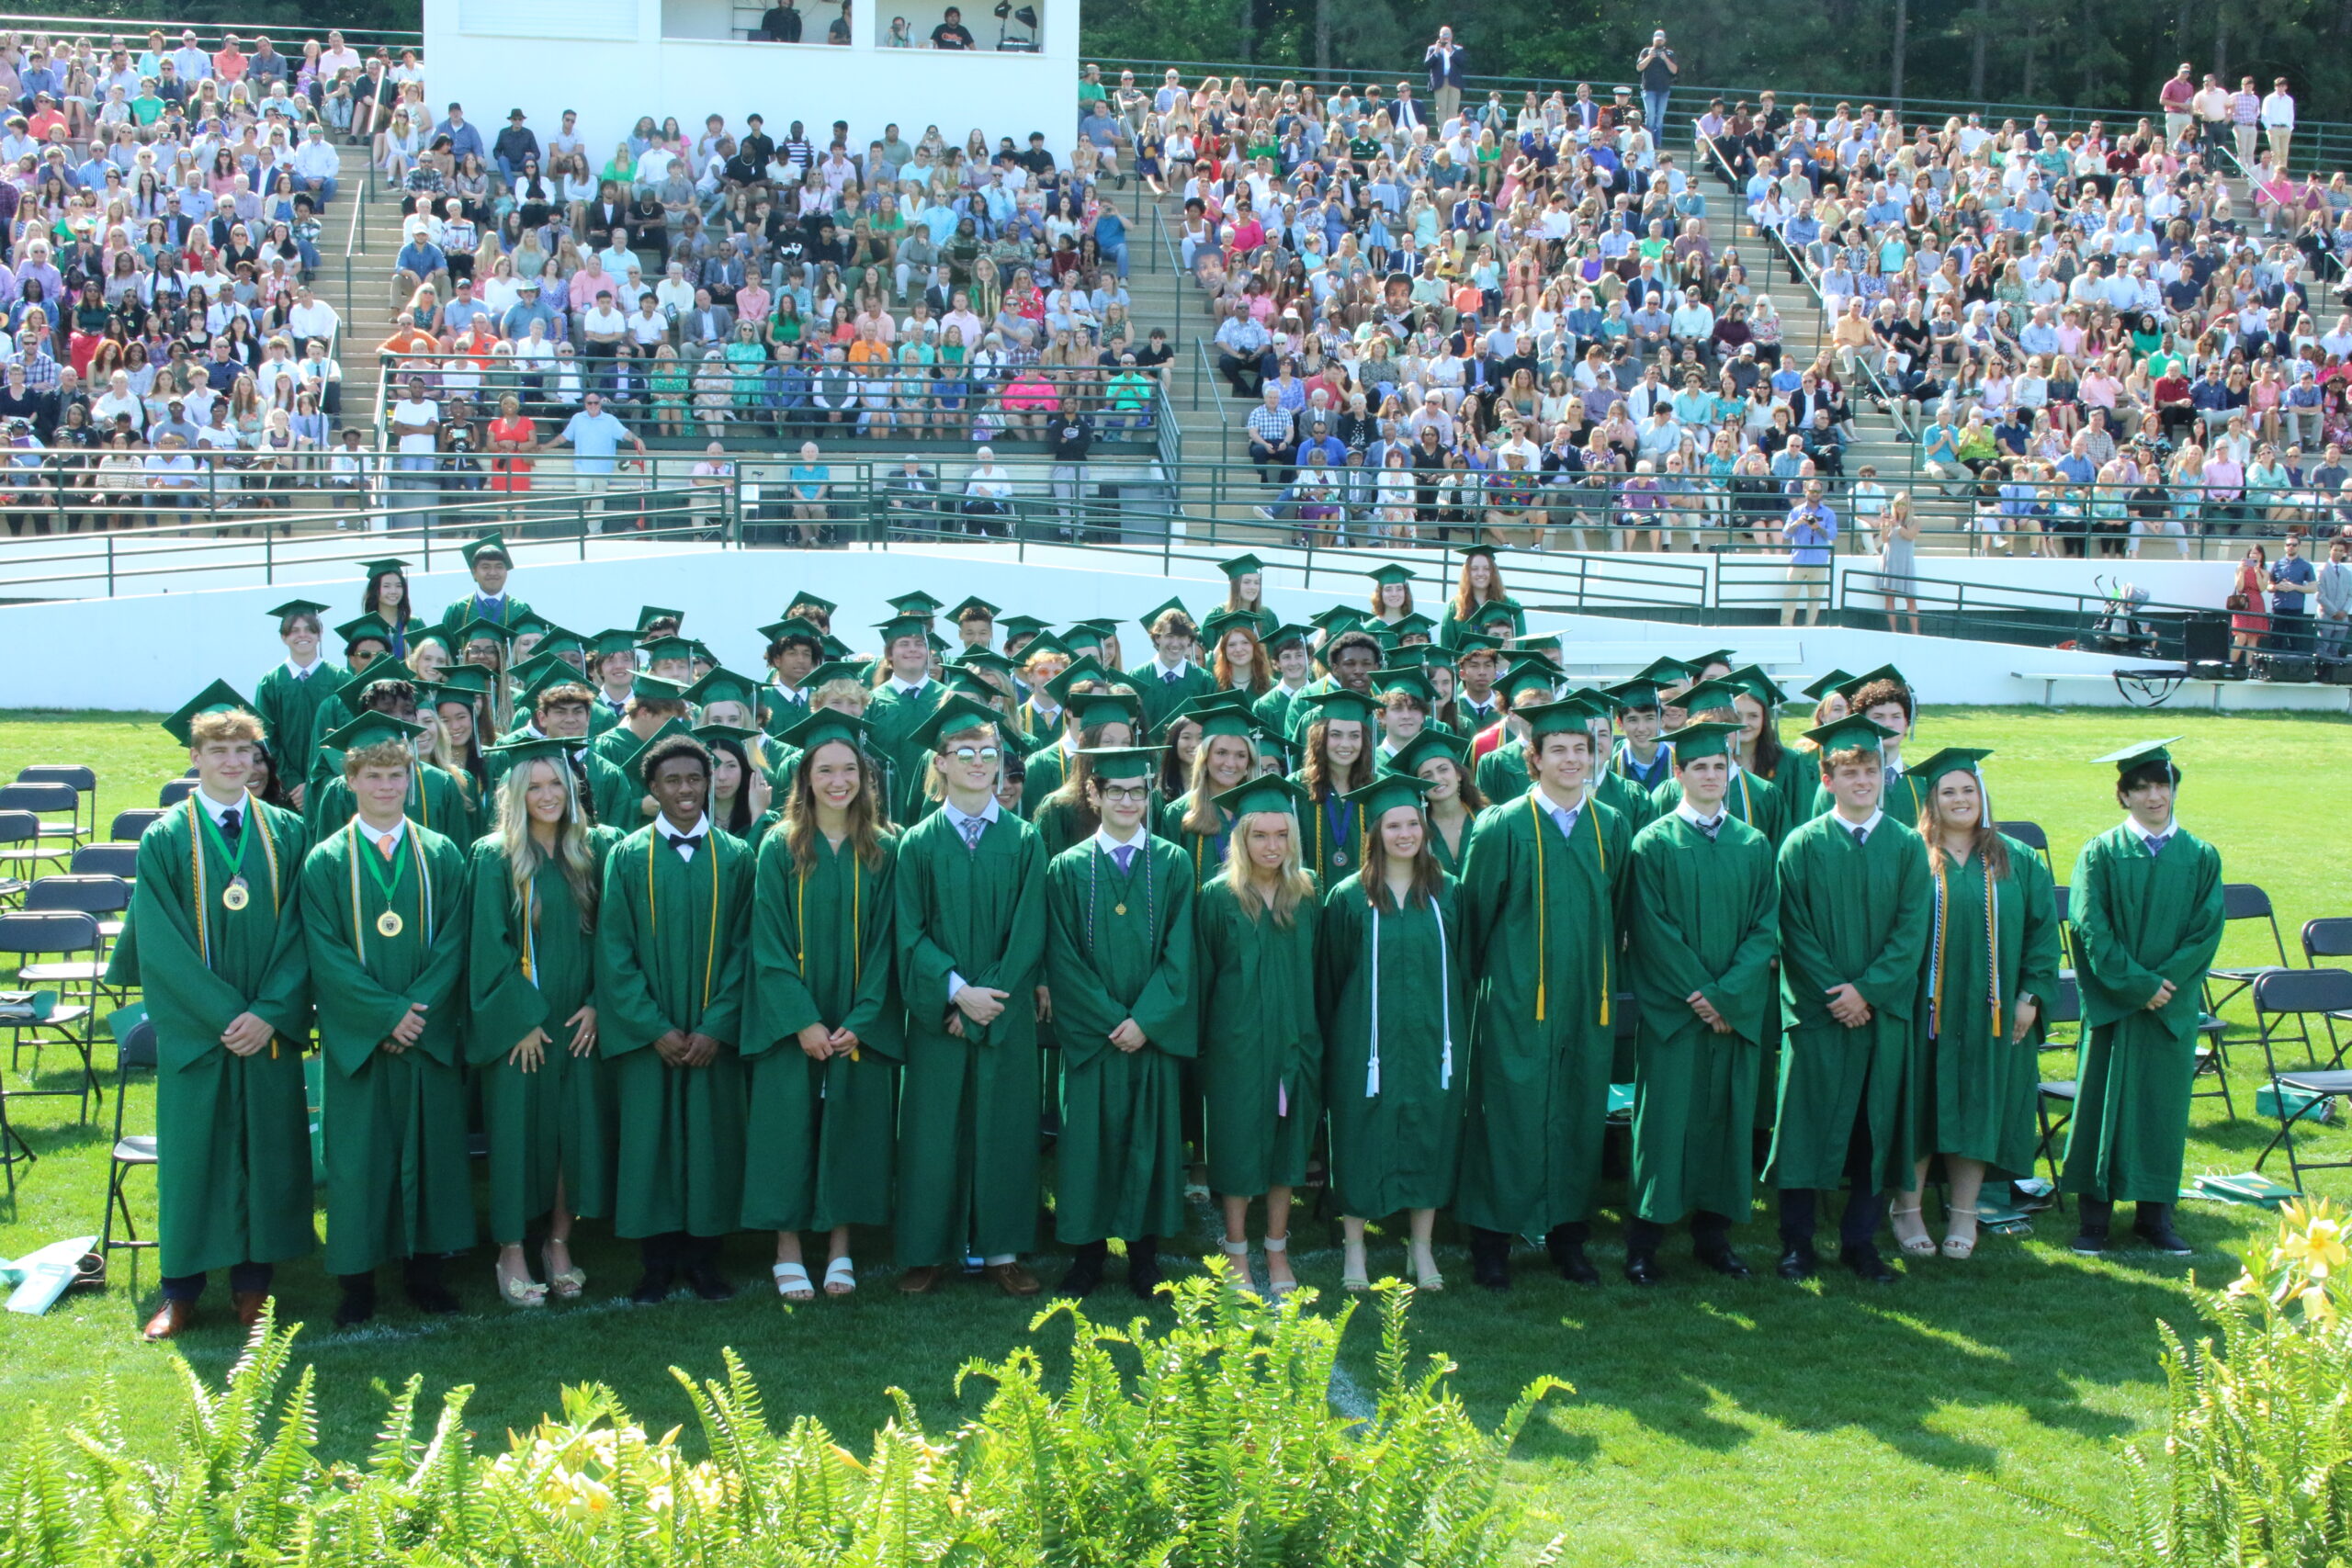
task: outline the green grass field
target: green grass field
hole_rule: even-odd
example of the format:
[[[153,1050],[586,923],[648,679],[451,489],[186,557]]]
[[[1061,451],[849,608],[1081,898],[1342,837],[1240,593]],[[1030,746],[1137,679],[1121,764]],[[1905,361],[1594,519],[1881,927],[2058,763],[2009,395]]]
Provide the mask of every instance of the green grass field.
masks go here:
[[[2162,1409],[2156,1320],[2190,1323],[2189,1279],[2221,1284],[2236,1271],[2231,1251],[2272,1223],[2260,1210],[2192,1203],[2179,1222],[2200,1253],[2178,1263],[2132,1249],[2087,1262],[2065,1251],[2072,1216],[2043,1215],[2030,1240],[1988,1236],[1970,1264],[1927,1261],[1892,1290],[1862,1287],[1833,1269],[1810,1287],[1702,1278],[1671,1243],[1672,1283],[1641,1293],[1615,1280],[1615,1224],[1600,1227],[1606,1286],[1593,1292],[1566,1287],[1523,1253],[1518,1288],[1500,1300],[1467,1288],[1466,1257],[1442,1249],[1456,1287],[1415,1307],[1417,1348],[1450,1351],[1474,1413],[1491,1420],[1530,1378],[1556,1372],[1577,1386],[1538,1416],[1515,1460],[1533,1545],[1564,1530],[1571,1563],[2051,1564],[2086,1562],[2085,1550],[1986,1483],[2009,1481],[2093,1502],[2116,1483],[2111,1440],[2143,1431]],[[852,1301],[783,1311],[765,1283],[763,1240],[737,1237],[729,1262],[747,1288],[732,1303],[632,1309],[615,1302],[634,1279],[633,1252],[583,1227],[589,1300],[523,1317],[496,1304],[486,1247],[455,1267],[469,1311],[454,1320],[421,1321],[388,1289],[385,1316],[363,1332],[325,1328],[334,1292],[313,1261],[281,1271],[282,1313],[313,1322],[299,1347],[320,1368],[329,1448],[356,1455],[381,1408],[376,1389],[420,1373],[430,1388],[476,1384],[469,1419],[488,1442],[552,1407],[559,1384],[596,1380],[614,1385],[656,1430],[689,1418],[668,1368],[712,1373],[720,1346],[735,1346],[763,1380],[774,1418],[813,1412],[854,1446],[887,1415],[886,1386],[906,1388],[937,1425],[954,1417],[953,1373],[967,1356],[999,1354],[1023,1336],[1032,1309],[970,1284],[911,1304],[889,1290],[885,1237],[860,1237],[867,1288]],[[2086,760],[2132,739],[2184,731],[2182,821],[2222,847],[2230,880],[2257,882],[2273,895],[2290,950],[2302,919],[2352,911],[2330,829],[2352,727],[2336,720],[1930,708],[1919,741],[1996,745],[1988,773],[1999,815],[2044,824],[2064,881],[2078,844],[2116,821],[2109,770]],[[176,1412],[173,1358],[136,1336],[153,1298],[152,1258],[104,1292],[70,1295],[45,1318],[0,1317],[0,1421],[36,1404],[62,1412],[110,1380],[139,1438],[160,1438]],[[97,1227],[109,1128],[74,1126],[70,1100],[19,1101],[14,1111],[42,1156],[0,1219],[0,1256]],[[102,774],[101,829],[116,808],[147,804],[183,761],[147,718],[0,715],[0,777],[28,761],[87,761]],[[2267,1134],[2251,1111],[2260,1060],[2244,1000],[2231,1008],[2238,1120],[2199,1100],[2190,1171],[2246,1169]],[[205,1376],[221,1373],[238,1346],[217,1280],[210,1325],[181,1345]],[[1337,1247],[1321,1224],[1302,1218],[1295,1231],[1307,1282],[1336,1292]],[[2267,932],[2240,926],[2222,948],[2225,962],[2269,958]],[[1369,1383],[1374,1326],[1367,1316],[1352,1330],[1355,1377]],[[1739,1236],[1753,1262],[1770,1260],[1768,1213]],[[2352,1136],[2331,1128],[2312,1145],[2319,1157],[2352,1158]],[[2314,1179],[2316,1190],[2352,1197],[2340,1170]],[[1375,1272],[1402,1266],[1395,1243],[1374,1249]],[[151,1100],[134,1089],[130,1125],[144,1129]],[[1103,1295],[1094,1310],[1116,1316],[1125,1298]],[[1210,1246],[1199,1230],[1181,1244],[1194,1255]]]

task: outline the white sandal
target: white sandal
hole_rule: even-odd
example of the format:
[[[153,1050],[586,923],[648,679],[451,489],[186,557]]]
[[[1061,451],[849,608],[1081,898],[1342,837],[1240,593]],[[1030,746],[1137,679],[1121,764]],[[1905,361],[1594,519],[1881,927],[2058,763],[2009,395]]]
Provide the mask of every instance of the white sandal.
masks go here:
[[[816,1292],[803,1264],[780,1262],[772,1266],[772,1273],[779,1294],[788,1302],[798,1303],[814,1301]]]
[[[1297,1282],[1295,1279],[1285,1281],[1272,1280],[1270,1268],[1269,1290],[1272,1297],[1277,1301],[1297,1290]],[[1287,1256],[1287,1236],[1280,1238],[1267,1237],[1262,1241],[1263,1250],[1270,1256]]]
[[[1903,1237],[1897,1226],[1894,1231],[1898,1247],[1905,1255],[1916,1257],[1932,1256],[1937,1250],[1935,1241],[1926,1234],[1923,1223],[1921,1235],[1908,1238]],[[1920,1215],[1923,1207],[1917,1205],[1908,1209],[1889,1209],[1890,1224],[1905,1215]]]
[[[831,1259],[827,1268],[823,1281],[825,1292],[831,1296],[841,1297],[854,1293],[858,1284],[854,1272],[852,1258],[846,1255]]]
[[[1948,1207],[1948,1234],[1941,1242],[1940,1250],[1943,1257],[1956,1260],[1965,1260],[1972,1257],[1978,1238],[1976,1235],[1962,1238],[1949,1234],[1949,1220],[1951,1216],[1968,1215],[1973,1222],[1978,1218],[1978,1210],[1972,1208]]]
[[[1238,1242],[1219,1237],[1217,1246],[1229,1261],[1229,1267],[1236,1289],[1245,1294],[1257,1295],[1253,1276],[1249,1263],[1250,1245],[1246,1238]]]

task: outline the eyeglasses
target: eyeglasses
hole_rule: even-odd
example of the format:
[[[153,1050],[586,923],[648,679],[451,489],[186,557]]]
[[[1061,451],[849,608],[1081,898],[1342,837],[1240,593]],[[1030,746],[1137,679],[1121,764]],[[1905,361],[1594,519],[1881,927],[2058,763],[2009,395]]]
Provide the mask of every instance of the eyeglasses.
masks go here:
[[[967,746],[957,748],[948,754],[957,762],[967,765],[977,762],[993,762],[999,759],[1000,751],[996,747],[984,747],[977,748]]]
[[[1148,801],[1151,792],[1148,786],[1120,788],[1098,785],[1102,798],[1106,804],[1140,805]]]

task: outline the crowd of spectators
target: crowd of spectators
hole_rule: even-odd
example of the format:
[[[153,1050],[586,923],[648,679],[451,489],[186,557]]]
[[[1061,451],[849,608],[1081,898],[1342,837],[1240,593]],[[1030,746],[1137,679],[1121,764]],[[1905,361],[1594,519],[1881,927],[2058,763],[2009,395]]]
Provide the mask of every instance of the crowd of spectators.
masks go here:
[[[376,142],[385,173],[411,192],[393,283],[400,325],[381,347],[399,380],[419,376],[435,400],[514,407],[525,419],[566,420],[590,392],[635,432],[659,439],[925,439],[1060,444],[1069,425],[1090,439],[1138,440],[1152,431],[1159,376],[1173,354],[1165,331],[1135,322],[1127,284],[1131,228],[1114,187],[1126,184],[1114,154],[1083,135],[1058,155],[1041,131],[989,142],[978,129],[958,142],[931,125],[910,141],[893,122],[859,147],[842,120],[818,140],[797,119],[774,135],[763,115],[708,116],[695,132],[644,116],[609,152],[588,146],[571,110],[544,137],[519,108],[488,135],[454,104],[431,126],[396,111]]]
[[[354,81],[398,68],[362,61],[337,32],[287,56],[268,38],[150,31],[143,40],[0,31],[0,508],[11,533],[130,524],[215,499],[264,511],[284,505],[306,468],[322,464],[341,407],[337,311],[311,292],[322,220],[339,194],[336,138],[352,123]]]

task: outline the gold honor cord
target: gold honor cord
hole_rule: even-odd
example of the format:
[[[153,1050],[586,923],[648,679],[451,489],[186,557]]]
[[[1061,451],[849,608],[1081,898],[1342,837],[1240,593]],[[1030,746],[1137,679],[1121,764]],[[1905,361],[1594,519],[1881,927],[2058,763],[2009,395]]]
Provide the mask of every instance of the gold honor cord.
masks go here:
[[[207,814],[200,809],[192,792],[185,803],[189,817],[191,849],[191,885],[200,960],[209,969],[211,962],[208,882],[202,851],[207,829],[217,835]],[[282,912],[281,873],[277,852],[257,804],[248,794],[245,798],[249,824],[261,839],[270,877],[273,917]],[[242,866],[245,843],[251,841],[241,838],[240,852],[235,866]],[[224,843],[221,855],[225,862],[228,858]]]
[[[1545,865],[1544,812],[1538,803],[1539,789],[1532,789],[1525,797],[1536,835],[1538,956],[1538,982],[1534,1010],[1534,1021],[1545,1021],[1547,1015],[1548,968],[1548,905]],[[1611,1005],[1608,942],[1604,937],[1600,947],[1600,980],[1598,1022],[1602,1028],[1611,1025]],[[1579,811],[1592,821],[1596,848],[1604,879],[1607,874],[1605,844],[1588,789],[1587,797]]]
[[[861,867],[854,848],[850,855],[853,889],[852,930],[853,933],[853,1006],[855,991],[862,987],[862,896]],[[797,945],[796,960],[804,983],[808,978],[808,928],[805,916],[806,891],[808,878],[807,870],[797,872],[795,911]],[[860,1060],[859,1048],[853,1046],[849,1057],[854,1064]]]
[[[715,972],[716,935],[718,922],[720,874],[718,867],[718,831],[714,829],[706,833],[699,850],[710,856],[712,867],[711,900],[708,935],[701,997],[701,1009],[707,1010]],[[668,841],[657,830],[649,834],[647,852],[647,891],[650,936],[658,941],[658,903],[655,893],[654,849],[666,846]]]
[[[1945,995],[1944,966],[1947,949],[1947,919],[1949,898],[1946,869],[1939,863],[1936,873],[1930,970],[1931,990],[1930,1038],[1941,1037],[1941,1010]],[[1996,1049],[2003,1042],[2002,1010],[1999,987],[1997,890],[1989,862],[1983,863],[1986,916],[1985,924],[1988,972],[1988,998],[1993,1043]]]

